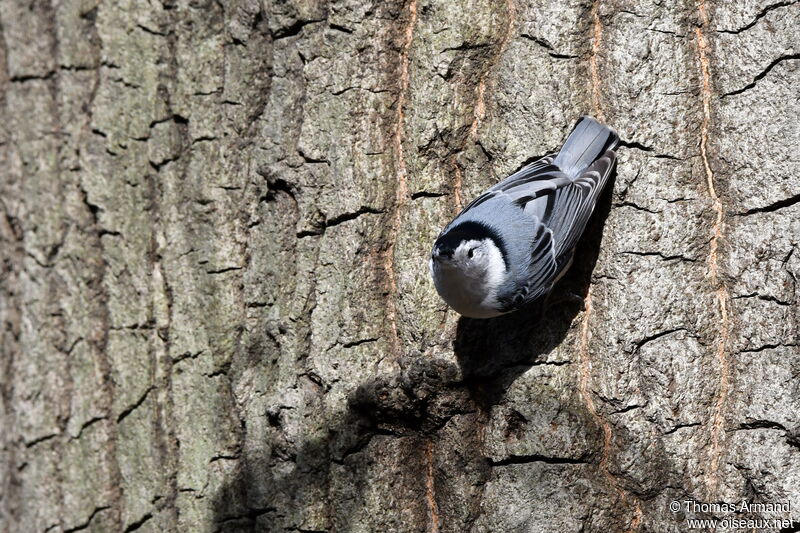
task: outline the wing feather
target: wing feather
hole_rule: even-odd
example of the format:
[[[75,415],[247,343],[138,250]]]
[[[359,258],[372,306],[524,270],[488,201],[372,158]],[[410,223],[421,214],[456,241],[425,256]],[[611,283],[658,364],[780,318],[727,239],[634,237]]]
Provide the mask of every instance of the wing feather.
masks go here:
[[[470,202],[461,212],[462,214],[493,198],[502,195],[506,197],[512,202],[518,202],[521,198],[531,197],[521,203],[520,207],[524,208],[527,202],[544,195],[568,183],[569,179],[552,163],[556,154],[550,154],[528,165],[512,175],[493,186]]]
[[[559,198],[563,205],[556,204],[552,212],[558,215],[558,219],[543,222],[549,227],[553,228],[557,245],[556,252],[559,256],[572,251],[583,233],[599,196],[604,188],[612,169],[615,158],[614,152],[609,150],[601,157],[580,174],[570,186],[559,190],[562,194]]]

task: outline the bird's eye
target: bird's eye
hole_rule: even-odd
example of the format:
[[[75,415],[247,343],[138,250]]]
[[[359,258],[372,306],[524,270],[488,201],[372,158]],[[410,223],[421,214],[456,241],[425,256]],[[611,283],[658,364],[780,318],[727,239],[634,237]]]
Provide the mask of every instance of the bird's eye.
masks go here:
[[[468,251],[468,257],[471,258],[474,256],[474,252],[475,248],[470,248]]]

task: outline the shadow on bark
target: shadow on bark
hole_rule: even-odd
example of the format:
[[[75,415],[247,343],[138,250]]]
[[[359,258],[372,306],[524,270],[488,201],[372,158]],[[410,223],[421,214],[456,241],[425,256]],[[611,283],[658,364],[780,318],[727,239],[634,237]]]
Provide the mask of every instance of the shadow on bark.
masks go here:
[[[422,495],[426,494],[434,447],[444,439],[450,445],[438,451],[450,477],[461,476],[455,481],[445,477],[435,481],[443,492],[450,482],[455,487],[448,500],[457,499],[459,510],[468,509],[470,516],[476,516],[481,492],[490,468],[486,458],[481,454],[478,439],[481,418],[459,378],[458,369],[450,360],[409,359],[404,369],[396,374],[378,377],[359,386],[349,397],[347,407],[321,435],[302,440],[296,445],[284,438],[280,420],[266,419],[276,430],[261,448],[244,450],[236,468],[213,497],[214,532],[253,532],[295,530],[310,531],[349,531],[377,524],[389,530],[411,530],[416,520],[422,525],[428,520],[429,502]],[[453,420],[461,437],[453,442],[447,441],[445,426]],[[456,498],[462,477],[466,478],[467,494]],[[376,506],[375,500],[385,502],[388,507]],[[391,494],[384,492],[388,482],[392,488]]]
[[[303,526],[328,521],[323,531],[350,530],[350,519],[363,506],[364,488],[369,469],[350,457],[367,445],[378,432],[372,428],[356,413],[348,411],[340,424],[329,429],[326,436],[304,440],[297,446],[279,439],[264,444],[263,448],[243,453],[237,467],[223,486],[213,497],[213,531],[220,533],[308,530]],[[331,505],[332,497],[338,503]]]
[[[549,296],[533,302],[517,312],[491,319],[472,319],[463,317],[459,319],[454,347],[463,378],[472,398],[481,408],[486,409],[499,402],[510,385],[532,366],[542,363],[543,357],[562,343],[575,318],[583,308],[585,298],[589,288],[592,274],[599,255],[605,222],[610,211],[612,195],[616,174],[615,168],[577,247],[573,263],[569,270],[556,285]]]
[[[321,435],[302,440],[296,445],[281,436],[271,438],[257,449],[244,451],[235,469],[221,488],[213,496],[213,531],[220,533],[279,531],[351,531],[377,522],[392,530],[408,529],[413,525],[409,520],[427,521],[427,502],[419,495],[425,493],[429,465],[426,461],[426,450],[436,438],[435,433],[462,408],[453,408],[471,403],[466,395],[455,398],[431,365],[417,364],[397,375],[372,380],[358,388],[349,398],[347,410],[335,417],[338,422],[323,430]],[[479,481],[485,478],[486,465],[483,457],[466,454],[460,461],[454,460],[449,465]],[[391,495],[376,489],[376,480],[389,476],[393,481]],[[403,503],[403,510],[390,506],[376,514],[375,499]],[[280,422],[268,417],[268,422],[281,434]],[[446,375],[455,367],[440,366]],[[465,446],[475,446],[474,442],[464,442]]]

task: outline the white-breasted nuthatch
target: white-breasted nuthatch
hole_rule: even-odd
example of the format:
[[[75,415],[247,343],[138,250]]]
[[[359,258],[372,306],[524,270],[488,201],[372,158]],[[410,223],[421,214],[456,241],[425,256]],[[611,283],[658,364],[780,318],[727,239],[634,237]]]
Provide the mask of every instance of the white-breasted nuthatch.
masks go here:
[[[429,264],[437,292],[455,310],[466,317],[487,318],[511,312],[547,293],[570,266],[576,245],[585,228],[616,160],[615,151],[619,138],[615,131],[586,116],[579,119],[560,151],[533,162],[489,189],[468,204],[455,219],[445,227],[435,242]]]

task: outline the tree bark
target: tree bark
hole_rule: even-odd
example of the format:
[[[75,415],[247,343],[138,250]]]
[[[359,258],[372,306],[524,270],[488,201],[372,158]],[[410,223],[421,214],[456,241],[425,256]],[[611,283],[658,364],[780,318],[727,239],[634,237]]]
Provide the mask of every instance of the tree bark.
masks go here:
[[[800,3],[792,2],[517,0],[493,1],[137,0],[0,0],[0,366],[2,433],[0,531],[686,531],[689,517],[789,518],[781,513],[670,510],[671,501],[789,503],[796,519],[784,532],[800,528],[800,354],[797,346],[800,219],[799,100]],[[440,228],[472,197],[522,165],[557,148],[581,114],[592,114],[616,128],[622,137],[617,172],[581,243],[574,267],[545,304],[487,321],[461,319],[438,299],[427,272],[427,253]]]

